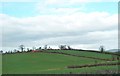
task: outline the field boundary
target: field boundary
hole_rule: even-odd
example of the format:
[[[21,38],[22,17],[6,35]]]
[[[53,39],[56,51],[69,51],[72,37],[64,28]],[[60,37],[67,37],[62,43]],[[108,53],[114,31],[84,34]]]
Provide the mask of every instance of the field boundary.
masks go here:
[[[119,50],[118,53],[114,53],[105,51],[104,52],[92,50],[88,50],[76,49],[72,49],[70,50],[78,51],[91,52],[104,54],[108,54],[113,55],[120,56]],[[56,51],[61,49],[47,49],[50,50],[56,50]],[[65,49],[66,51],[70,49]],[[63,50],[64,50],[64,49],[63,48]]]
[[[120,56],[119,52],[118,54],[116,53],[112,53],[104,51],[104,52],[97,51],[93,50],[83,50],[75,49],[75,51],[81,51],[88,52],[92,52],[104,54],[109,54],[113,55]]]
[[[102,66],[109,66],[116,65],[120,65],[120,63],[101,63],[97,64],[89,64],[76,66],[67,66],[67,68],[80,68],[89,67]]]

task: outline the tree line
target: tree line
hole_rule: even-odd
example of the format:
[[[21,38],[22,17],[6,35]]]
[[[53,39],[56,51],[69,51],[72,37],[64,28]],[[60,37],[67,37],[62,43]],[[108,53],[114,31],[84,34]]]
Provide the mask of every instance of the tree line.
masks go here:
[[[44,47],[37,47],[39,48],[33,47],[32,49],[24,47],[26,46],[24,45],[19,45],[19,50],[14,49],[13,51],[8,51],[4,53],[15,53],[19,52],[17,53],[26,52],[36,51],[49,50],[54,50],[54,49],[47,45],[44,45]],[[73,48],[69,45],[59,45],[58,47],[60,48],[56,50],[75,50],[75,48]],[[105,51],[105,47],[104,46],[100,46],[99,49],[100,52],[104,52]],[[2,49],[0,52],[1,53],[3,53]]]

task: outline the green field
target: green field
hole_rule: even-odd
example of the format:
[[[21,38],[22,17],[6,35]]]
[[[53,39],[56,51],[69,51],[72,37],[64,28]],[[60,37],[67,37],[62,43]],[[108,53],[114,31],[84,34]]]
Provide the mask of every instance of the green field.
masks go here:
[[[77,51],[71,50],[73,51],[69,50],[47,50],[47,52],[61,52],[75,55],[83,56],[90,57],[101,58],[108,59],[112,59],[112,57],[113,55],[101,53],[91,52],[86,51],[88,52],[82,51]]]
[[[35,52],[37,53],[25,53],[9,54],[3,55],[3,74],[52,74],[50,73],[55,74],[67,74],[71,72],[74,73],[95,73],[95,71],[102,70],[118,70],[118,66],[104,66],[90,67],[75,69],[68,69],[67,66],[76,65],[93,64],[95,64],[95,61],[97,61],[97,63],[102,63],[107,62],[103,60],[99,60],[87,58],[71,56],[60,54],[54,54],[39,52]],[[110,56],[105,54],[105,56],[103,53],[103,56],[98,55],[97,53],[88,52],[86,52],[90,54],[81,54],[87,56],[92,56],[92,54],[96,56],[94,57],[109,58],[110,58]],[[75,51],[65,51],[65,52],[69,53],[68,52],[72,54],[79,54],[83,52]]]
[[[2,54],[0,54],[0,76],[2,73]]]

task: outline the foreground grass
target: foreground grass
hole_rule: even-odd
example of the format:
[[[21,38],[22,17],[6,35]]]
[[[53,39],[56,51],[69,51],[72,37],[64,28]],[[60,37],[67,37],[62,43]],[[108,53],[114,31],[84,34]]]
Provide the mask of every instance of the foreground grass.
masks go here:
[[[0,76],[2,73],[2,54],[0,54]]]
[[[94,64],[96,60],[94,59],[83,58],[71,56],[62,55],[58,54],[52,54],[44,53],[38,52],[40,53],[25,53],[15,54],[11,54],[3,55],[3,74],[65,74],[70,72],[75,73],[80,73],[91,72],[104,69],[106,70],[106,69],[110,70],[108,69],[117,69],[117,66],[111,66],[95,67],[86,68],[76,69],[70,69],[66,68],[67,66],[72,65],[77,65],[90,64]],[[98,63],[105,62],[101,60],[97,60]]]
[[[62,69],[54,69],[42,71],[39,73],[43,74],[47,74],[45,73],[50,74],[69,74],[71,72],[73,74],[100,74],[99,70],[100,71],[110,71],[108,70],[113,71],[118,71],[118,66],[98,66],[94,67],[87,67],[83,68],[71,69],[66,69],[68,68],[64,69],[60,70]],[[109,74],[108,72],[107,74]],[[120,66],[119,65],[119,67],[120,67]]]

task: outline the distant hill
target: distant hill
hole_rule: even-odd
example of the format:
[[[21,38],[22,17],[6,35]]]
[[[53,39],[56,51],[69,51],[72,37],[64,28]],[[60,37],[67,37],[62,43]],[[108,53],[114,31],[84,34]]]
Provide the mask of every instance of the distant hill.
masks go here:
[[[111,49],[106,51],[112,52],[116,52],[120,51],[120,49]]]

